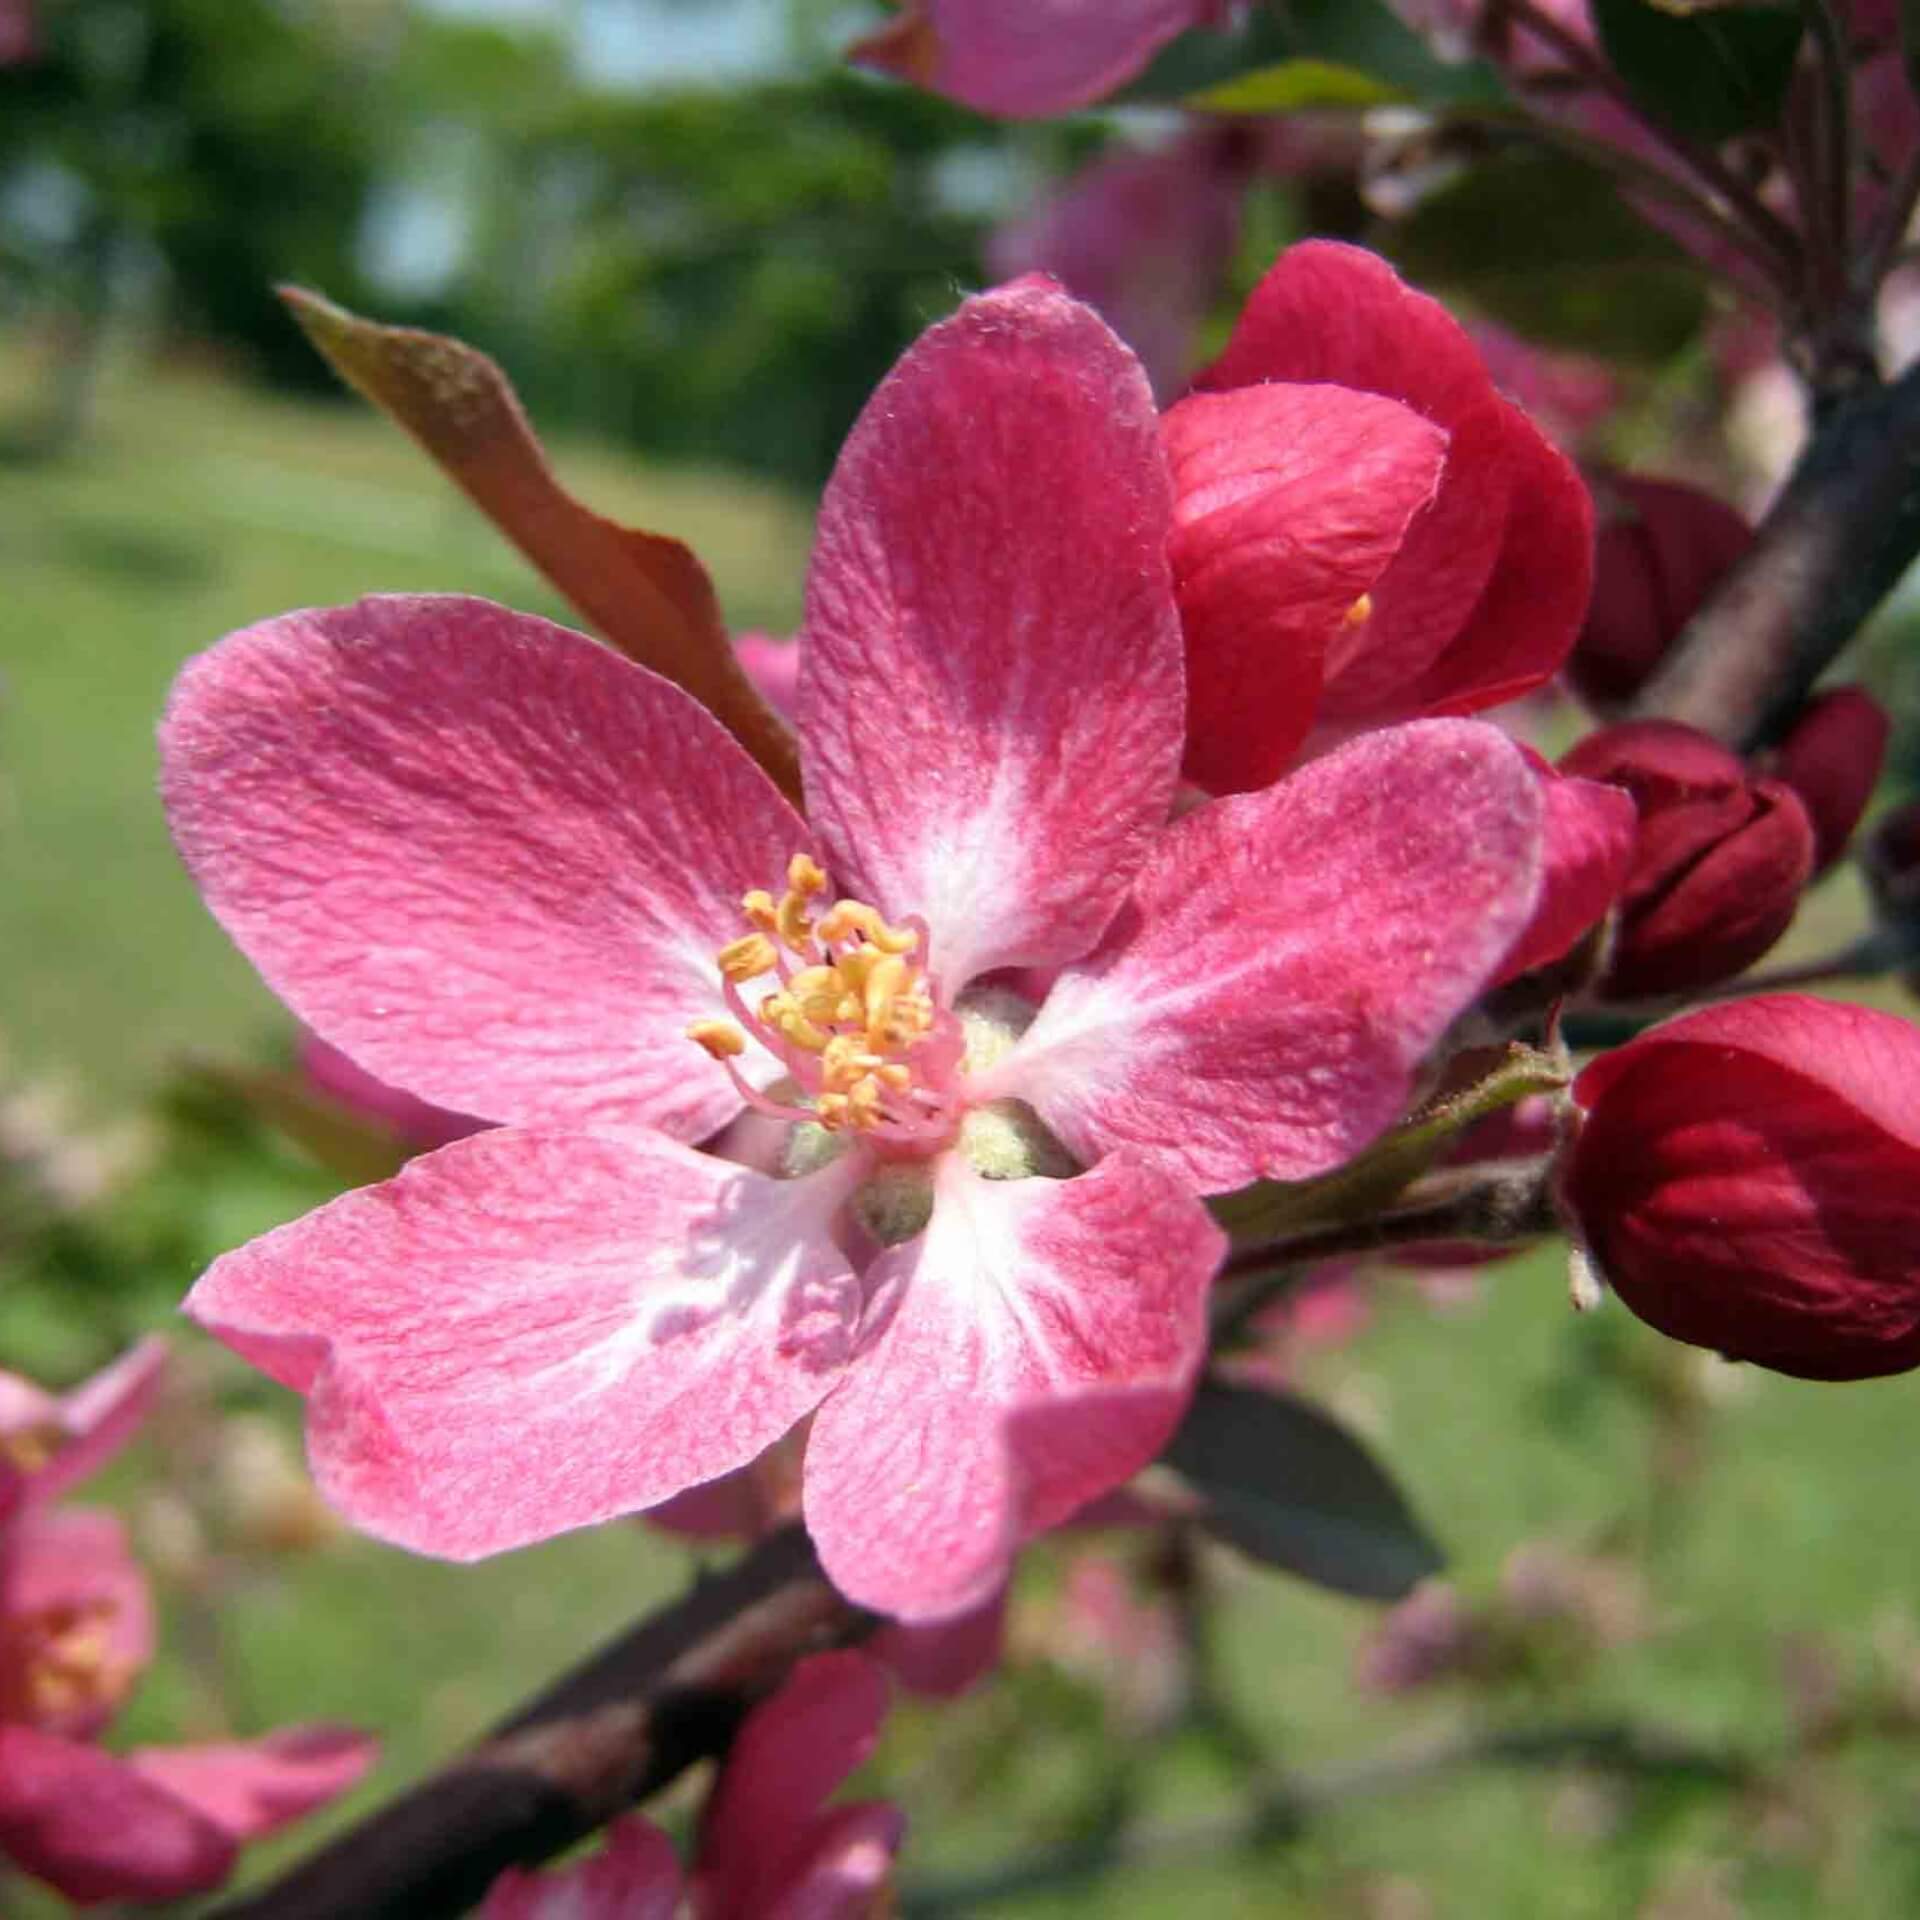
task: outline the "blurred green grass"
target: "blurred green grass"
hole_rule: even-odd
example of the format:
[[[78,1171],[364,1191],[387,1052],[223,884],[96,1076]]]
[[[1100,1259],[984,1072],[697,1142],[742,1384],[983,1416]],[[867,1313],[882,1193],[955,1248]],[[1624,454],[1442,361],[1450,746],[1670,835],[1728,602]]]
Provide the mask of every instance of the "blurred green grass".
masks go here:
[[[138,1099],[176,1054],[269,1048],[287,1023],[206,918],[171,858],[152,789],[151,728],[170,676],[185,655],[252,618],[383,588],[468,589],[547,613],[563,612],[400,438],[355,411],[264,398],[179,371],[118,382],[95,441],[59,467],[0,469],[0,577],[6,581],[0,722],[0,1031],[16,1061],[75,1074],[97,1114]],[[1682,1431],[1652,1410],[1691,1365],[1616,1311],[1574,1321],[1553,1254],[1499,1268],[1475,1307],[1440,1315],[1398,1283],[1355,1344],[1310,1363],[1307,1383],[1373,1438],[1450,1551],[1463,1588],[1485,1594],[1521,1539],[1619,1550],[1643,1567],[1659,1631],[1523,1710],[1560,1719],[1636,1716],[1709,1744],[1777,1756],[1788,1729],[1781,1657],[1794,1636],[1819,1635],[1855,1663],[1899,1633],[1920,1639],[1920,1532],[1912,1520],[1916,1387],[1906,1380],[1834,1391],[1750,1374]],[[995,1907],[1019,1915],[1514,1917],[1898,1916],[1920,1910],[1920,1748],[1888,1737],[1825,1760],[1783,1808],[1673,1790],[1611,1798],[1566,1768],[1528,1776],[1461,1773],[1334,1809],[1299,1844],[1252,1858],[1209,1847]],[[367,1542],[342,1541],[238,1579],[210,1617],[187,1583],[169,1584],[167,1651],[124,1723],[127,1738],[202,1737],[230,1714],[246,1732],[302,1716],[349,1719],[381,1733],[387,1758],[369,1786],[325,1819],[249,1855],[254,1878],[425,1768],[685,1577],[687,1556],[635,1527],[614,1527],[467,1570],[424,1563]],[[1083,1685],[1048,1678],[1029,1651],[1010,1676],[965,1702],[899,1715],[875,1775],[913,1819],[912,1877],[964,1875],[1074,1838],[1106,1783],[1141,1761],[1143,1814],[1173,1821],[1220,1809],[1227,1778],[1202,1742],[1144,1755]],[[1221,1559],[1221,1668],[1264,1751],[1308,1772],[1360,1761],[1463,1719],[1460,1695],[1382,1702],[1351,1686],[1353,1651],[1378,1612]],[[808,519],[804,507],[717,474],[658,472],[590,447],[560,448],[563,470],[601,508],[688,537],[711,561],[736,624],[787,628],[796,612]],[[291,1161],[207,1178],[187,1244],[223,1245],[306,1205],[323,1184]],[[59,1356],[87,1346],[65,1301],[0,1302],[7,1351]],[[174,1325],[185,1361],[227,1400],[293,1420],[285,1397]],[[160,1261],[121,1280],[132,1324],[165,1323],[189,1271]],[[146,1513],[163,1478],[152,1441],[104,1487]],[[1852,910],[1838,895],[1799,939],[1811,948]],[[1044,1597],[1050,1570],[1034,1555],[1027,1585]]]
[[[569,611],[402,437],[355,408],[262,396],[201,374],[126,369],[108,387],[96,435],[61,463],[0,467],[0,901],[0,1030],[17,1059],[77,1073],[96,1108],[139,1092],[167,1058],[272,1028],[276,1008],[201,909],[173,859],[154,797],[153,726],[179,664],[229,630],[276,613],[387,590],[469,591],[565,620]],[[772,488],[714,473],[650,470],[630,456],[563,444],[553,450],[565,476],[605,512],[690,539],[712,566],[735,624],[786,630],[796,619],[809,527],[808,513]],[[0,422],[23,404],[26,361],[0,353]]]

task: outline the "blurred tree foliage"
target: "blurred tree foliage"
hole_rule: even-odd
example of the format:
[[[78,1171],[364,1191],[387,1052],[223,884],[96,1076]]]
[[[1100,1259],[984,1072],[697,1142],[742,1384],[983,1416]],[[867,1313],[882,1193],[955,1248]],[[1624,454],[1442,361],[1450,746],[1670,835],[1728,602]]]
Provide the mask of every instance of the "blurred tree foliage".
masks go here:
[[[660,452],[745,465],[808,484],[819,480],[862,399],[902,346],[980,277],[979,239],[1026,173],[1027,150],[958,108],[804,59],[817,40],[796,14],[792,77],[671,92],[618,92],[585,82],[556,30],[451,19],[398,0],[42,0],[40,56],[0,75],[0,308],[56,320],[54,416],[77,429],[102,345],[118,314],[157,307],[171,333],[216,345],[274,381],[323,387],[328,376],[273,300],[273,283],[295,279],[384,318],[457,331],[504,359],[544,425],[582,424]],[[382,221],[391,255],[444,255],[444,269],[379,277]]]

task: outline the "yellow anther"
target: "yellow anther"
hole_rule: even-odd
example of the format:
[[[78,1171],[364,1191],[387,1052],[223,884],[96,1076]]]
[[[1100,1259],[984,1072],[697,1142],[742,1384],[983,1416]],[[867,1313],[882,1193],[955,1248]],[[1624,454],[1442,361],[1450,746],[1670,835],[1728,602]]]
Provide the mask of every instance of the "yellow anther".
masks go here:
[[[906,960],[898,954],[883,954],[867,973],[862,988],[863,1006],[870,1039],[882,1045],[875,1037],[882,1031],[908,982],[909,970]]]
[[[816,1103],[815,1112],[820,1124],[830,1131],[838,1130],[846,1124],[849,1109],[848,1096],[842,1093],[828,1092],[821,1094]]]
[[[869,1075],[856,1083],[849,1091],[848,1098],[851,1120],[856,1127],[871,1128],[883,1117],[881,1110],[882,1089],[878,1081]]]
[[[777,908],[770,893],[760,888],[745,893],[741,902],[742,912],[752,925],[767,934],[774,934],[778,928]]]
[[[793,1045],[810,1052],[823,1052],[832,1037],[816,1025],[784,994],[773,994],[763,1001],[757,1011],[760,1021]]]
[[[826,890],[828,882],[825,872],[805,853],[796,853],[790,861],[787,873],[788,887],[804,899],[816,896]]]
[[[717,1060],[737,1057],[744,1053],[747,1042],[745,1033],[733,1022],[715,1018],[694,1022],[686,1030],[687,1036]]]
[[[911,953],[918,944],[919,935],[913,929],[895,928],[889,925],[872,906],[862,902],[842,899],[820,921],[818,931],[822,941],[840,942],[856,931],[872,946],[884,953],[901,954]]]
[[[806,897],[797,890],[790,890],[783,898],[777,910],[777,930],[780,938],[793,952],[803,951],[813,932],[813,924],[806,914]]]
[[[880,1064],[873,1069],[874,1075],[886,1088],[903,1093],[913,1085],[913,1070],[901,1062]]]
[[[822,1072],[827,1087],[834,1091],[847,1091],[862,1076],[884,1065],[882,1058],[867,1049],[861,1035],[835,1035],[822,1055]]]
[[[773,943],[763,934],[758,932],[742,936],[723,947],[716,956],[716,964],[724,977],[735,984],[742,984],[774,970],[778,961]]]
[[[1369,594],[1364,593],[1349,606],[1343,617],[1344,623],[1350,627],[1357,627],[1365,623],[1371,616],[1373,609],[1373,603]]]

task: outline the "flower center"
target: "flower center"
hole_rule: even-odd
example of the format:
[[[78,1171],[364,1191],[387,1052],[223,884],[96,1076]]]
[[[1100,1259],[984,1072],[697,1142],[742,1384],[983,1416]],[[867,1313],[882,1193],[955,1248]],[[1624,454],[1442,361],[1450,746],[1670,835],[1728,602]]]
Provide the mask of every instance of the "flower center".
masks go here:
[[[0,1465],[24,1475],[38,1474],[64,1449],[68,1435],[57,1421],[50,1419],[0,1433]]]
[[[752,930],[720,949],[715,957],[732,1020],[702,1020],[688,1027],[688,1036],[726,1067],[747,1104],[779,1118],[864,1137],[876,1145],[911,1152],[933,1151],[951,1141],[960,1117],[954,1082],[965,1055],[965,1036],[927,967],[928,929],[917,917],[892,926],[870,904],[842,898],[820,912],[827,877],[809,856],[797,853],[789,864],[786,891],[779,901],[759,889],[744,896],[741,909]],[[751,1038],[780,1060],[808,1106],[781,1103],[751,1087],[736,1065]],[[743,989],[770,980],[757,1004],[749,1005]]]
[[[0,1694],[15,1693],[8,1716],[43,1726],[89,1715],[120,1703],[134,1676],[134,1664],[114,1651],[111,1629],[115,1609],[108,1601],[57,1603],[8,1622],[8,1634],[17,1642],[12,1689],[0,1684]]]

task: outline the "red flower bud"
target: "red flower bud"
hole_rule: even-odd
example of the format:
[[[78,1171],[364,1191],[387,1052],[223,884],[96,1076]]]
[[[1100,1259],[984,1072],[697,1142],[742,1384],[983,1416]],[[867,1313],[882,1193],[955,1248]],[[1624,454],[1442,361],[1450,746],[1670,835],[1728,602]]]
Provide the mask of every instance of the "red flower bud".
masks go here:
[[[1604,492],[1608,508],[1596,536],[1595,583],[1587,617],[1566,667],[1567,678],[1581,698],[1602,712],[1626,703],[1650,677],[1683,627],[1752,539],[1750,529],[1736,510],[1690,485],[1622,475],[1612,480]]]
[[[1587,1115],[1563,1172],[1562,1201],[1606,1280],[1633,1313],[1672,1337],[1807,1379],[1863,1379],[1920,1366],[1920,1030],[1891,1014],[1799,995],[1770,995],[1703,1009],[1667,1023],[1592,1063],[1575,1083],[1574,1098]]]
[[[1910,801],[1879,816],[1858,856],[1880,924],[1920,938],[1920,800]]]
[[[1881,704],[1860,687],[1845,686],[1820,695],[1806,707],[1780,747],[1771,770],[1799,794],[1811,815],[1816,841],[1815,873],[1822,872],[1841,856],[1878,783],[1890,735],[1891,721]]]
[[[1608,998],[1627,999],[1692,990],[1727,979],[1757,960],[1786,931],[1811,872],[1815,838],[1806,807],[1791,788],[1778,781],[1752,777],[1735,755],[1705,735],[1676,723],[1649,720],[1603,729],[1579,743],[1560,763],[1562,771],[1623,787],[1640,810],[1633,864],[1621,898],[1618,936],[1600,991]]]

